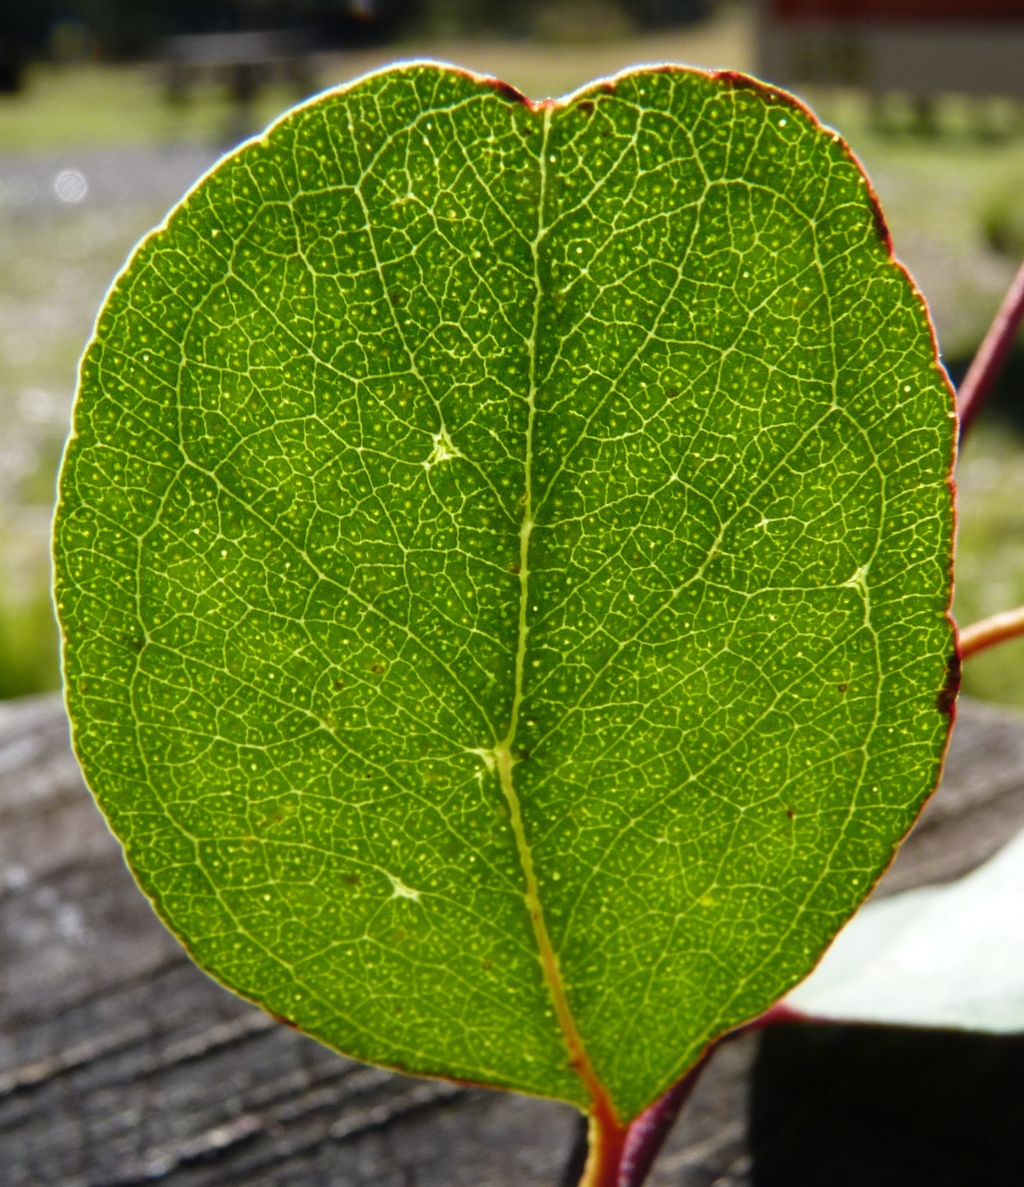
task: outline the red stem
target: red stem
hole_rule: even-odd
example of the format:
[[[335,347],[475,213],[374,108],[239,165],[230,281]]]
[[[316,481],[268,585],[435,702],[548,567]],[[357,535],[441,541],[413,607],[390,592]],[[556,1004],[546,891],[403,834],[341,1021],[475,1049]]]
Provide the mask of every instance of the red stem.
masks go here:
[[[984,404],[1012,348],[1015,337],[1024,315],[1024,262],[1020,268],[994,320],[958,389],[957,400],[960,423],[961,440]]]
[[[1024,607],[1019,607],[1013,610],[997,614],[960,630],[959,637],[960,656],[964,659],[991,646],[1016,638],[1024,634]]]
[[[589,1130],[589,1153],[579,1187],[618,1187],[618,1176],[622,1161],[628,1129],[619,1125],[611,1111],[598,1108],[592,1115]]]
[[[617,1187],[641,1187],[664,1143],[681,1109],[689,1097],[715,1046],[713,1043],[693,1067],[675,1084],[631,1123],[627,1131],[625,1145],[620,1164]]]
[[[720,1044],[750,1031],[755,1031],[774,1024],[809,1021],[805,1016],[778,1002],[766,1012],[745,1025],[722,1036],[710,1044],[696,1064],[675,1084],[631,1123],[626,1131],[616,1187],[641,1187],[650,1171],[681,1110],[691,1094],[712,1055]]]

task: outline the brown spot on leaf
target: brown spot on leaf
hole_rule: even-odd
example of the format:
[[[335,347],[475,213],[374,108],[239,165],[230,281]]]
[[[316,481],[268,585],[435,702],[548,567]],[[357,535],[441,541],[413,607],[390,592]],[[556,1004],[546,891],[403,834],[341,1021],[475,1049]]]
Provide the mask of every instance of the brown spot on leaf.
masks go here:
[[[893,241],[879,201],[872,190],[869,195],[871,213],[876,233],[887,251],[891,254],[893,249]]]
[[[837,690],[841,693],[847,692],[849,687],[848,683],[844,682],[837,685]]]
[[[509,101],[523,104],[529,107],[533,106],[530,101],[523,93],[513,86],[499,79],[490,80],[496,94]]]
[[[740,90],[752,90],[762,95],[770,101],[777,100],[780,96],[764,83],[750,76],[737,71],[727,70],[715,71],[714,76],[716,80],[732,88]]]
[[[520,563],[512,561],[508,566],[508,572],[514,575],[519,575],[521,571]]]
[[[344,680],[340,678],[333,680],[333,687],[335,690],[339,690],[344,687]]]
[[[946,677],[943,687],[938,694],[936,701],[936,709],[948,716],[952,715],[960,688],[961,678],[961,660],[959,654],[954,653],[947,659]]]
[[[481,968],[485,971],[490,971],[493,967],[492,962],[488,959],[484,959],[481,963]]]

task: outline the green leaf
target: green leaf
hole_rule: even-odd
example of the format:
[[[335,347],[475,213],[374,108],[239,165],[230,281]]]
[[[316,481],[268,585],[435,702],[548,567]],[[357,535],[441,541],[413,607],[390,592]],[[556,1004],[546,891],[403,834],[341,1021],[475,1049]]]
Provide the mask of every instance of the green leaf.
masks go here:
[[[634,71],[557,103],[531,105],[504,85],[429,63],[383,71],[299,108],[218,165],[140,246],[111,292],[85,357],[56,525],[57,593],[76,751],[141,886],[205,970],[340,1050],[375,1063],[552,1096],[630,1119],[680,1075],[713,1037],[761,1012],[801,978],[871,886],[936,781],[947,731],[953,405],[921,298],[894,260],[872,193],[844,144],[790,97],[740,76],[664,68]]]

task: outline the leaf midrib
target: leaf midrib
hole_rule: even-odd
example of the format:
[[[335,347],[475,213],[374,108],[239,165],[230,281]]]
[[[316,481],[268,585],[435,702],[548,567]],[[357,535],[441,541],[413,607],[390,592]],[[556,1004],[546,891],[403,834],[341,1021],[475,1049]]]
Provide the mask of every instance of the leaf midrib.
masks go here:
[[[525,882],[524,895],[543,971],[569,1057],[569,1063],[590,1096],[594,1114],[607,1125],[619,1124],[610,1095],[595,1071],[572,1012],[561,975],[558,959],[547,928],[542,901],[513,772],[518,760],[513,751],[523,698],[529,630],[529,546],[534,525],[533,488],[533,447],[537,405],[537,354],[543,294],[539,257],[540,249],[548,230],[544,223],[547,183],[548,146],[554,102],[543,103],[543,129],[539,157],[540,170],[536,233],[530,245],[533,266],[534,302],[528,349],[527,423],[525,437],[523,511],[519,532],[519,598],[513,696],[507,732],[492,751],[502,791],[509,807],[510,821]]]

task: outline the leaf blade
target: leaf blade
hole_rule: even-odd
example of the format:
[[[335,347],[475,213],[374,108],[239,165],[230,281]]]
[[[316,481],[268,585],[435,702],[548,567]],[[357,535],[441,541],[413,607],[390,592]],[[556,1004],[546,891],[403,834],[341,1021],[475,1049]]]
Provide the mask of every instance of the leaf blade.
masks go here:
[[[377,1062],[586,1102],[572,1026],[621,1119],[636,1115],[716,1034],[760,1011],[803,974],[870,885],[935,780],[948,726],[935,704],[949,652],[950,402],[922,304],[879,236],[871,197],[849,153],[787,98],[726,76],[643,70],[538,109],[459,72],[422,65],[382,73],[298,111],[219,167],[137,255],[112,293],[86,359],[56,530],[68,695],[82,764],[145,889],[207,970],[347,1052]],[[544,931],[557,961],[537,959]]]

